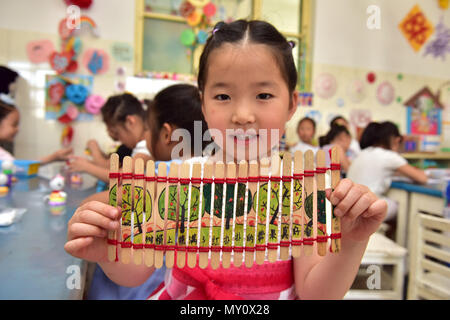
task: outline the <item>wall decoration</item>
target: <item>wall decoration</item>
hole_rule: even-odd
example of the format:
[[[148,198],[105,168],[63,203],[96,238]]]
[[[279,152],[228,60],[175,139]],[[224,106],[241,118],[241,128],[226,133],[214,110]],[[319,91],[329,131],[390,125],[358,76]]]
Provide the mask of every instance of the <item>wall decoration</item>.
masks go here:
[[[93,0],[64,0],[67,6],[71,5],[75,5],[81,8],[82,9],[88,9],[91,7]]]
[[[111,54],[113,58],[117,61],[122,62],[128,62],[132,61],[133,57],[133,48],[130,44],[126,43],[117,42],[111,45]]]
[[[393,86],[390,82],[386,81],[384,81],[379,85],[377,89],[376,94],[377,101],[381,104],[386,106],[390,104],[391,104],[395,97],[395,90]]]
[[[316,78],[314,87],[315,93],[319,97],[324,99],[328,99],[332,97],[336,93],[337,87],[337,82],[334,76],[328,73],[322,73]]]
[[[98,114],[105,103],[105,99],[102,96],[98,95],[91,95],[86,99],[85,103],[85,107],[86,111],[92,114]]]
[[[342,98],[338,98],[336,101],[336,105],[341,108],[345,106],[345,100]]]
[[[425,87],[420,90],[404,103],[407,108],[407,134],[426,135],[440,135],[442,123],[441,114],[443,107],[438,98],[431,91],[428,87]]]
[[[49,60],[50,54],[55,50],[53,44],[50,40],[44,39],[46,40],[41,40],[31,41],[27,44],[26,49],[27,55],[30,62],[38,64],[38,63],[42,63],[50,61]]]
[[[449,0],[438,0],[439,7],[443,10],[444,10],[448,9],[449,5],[450,0],[449,2]]]
[[[368,82],[370,83],[374,83],[376,79],[376,76],[374,72],[369,72],[371,73],[368,73],[366,77]]]
[[[309,107],[313,105],[313,93],[307,92],[300,92],[298,93],[299,97],[298,102],[298,106],[309,106]]]
[[[403,35],[414,50],[414,51],[418,52],[422,47],[434,31],[433,25],[431,23],[426,17],[421,9],[418,5],[415,5],[409,12],[406,17],[402,20],[398,26]]]
[[[316,110],[310,110],[305,114],[305,118],[306,117],[313,119],[316,123],[317,126],[320,122],[322,118],[322,113],[320,111]]]
[[[443,22],[442,17],[440,21],[435,28],[436,32],[436,36],[434,40],[430,41],[426,46],[424,56],[431,54],[434,58],[440,57],[445,62],[446,55],[450,53],[450,28],[446,27]]]
[[[364,100],[366,96],[366,92],[364,82],[358,79],[354,79],[354,80],[350,82],[347,86],[347,94],[352,102],[355,103],[359,103]]]
[[[103,74],[107,72],[109,68],[109,55],[104,50],[98,49],[87,49],[83,55],[82,62],[83,66],[92,74],[97,75]]]
[[[365,128],[372,120],[371,110],[362,109],[354,109],[350,111],[350,123],[356,128]]]

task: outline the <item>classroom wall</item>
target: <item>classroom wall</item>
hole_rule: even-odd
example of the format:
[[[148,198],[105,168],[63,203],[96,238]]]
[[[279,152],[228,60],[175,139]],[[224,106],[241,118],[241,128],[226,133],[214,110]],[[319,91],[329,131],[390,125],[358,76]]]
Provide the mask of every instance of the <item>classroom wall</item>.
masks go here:
[[[299,108],[287,127],[287,140],[291,145],[297,141],[295,128],[299,118],[312,113],[318,120],[318,135],[323,134],[328,130],[328,120],[337,113],[350,119],[354,110],[369,110],[372,120],[392,120],[399,125],[404,134],[406,130],[405,106],[395,100],[387,106],[380,105],[375,96],[377,86],[384,81],[388,81],[395,87],[395,95],[404,101],[425,85],[435,91],[445,80],[449,80],[450,58],[443,61],[413,51],[396,26],[415,4],[419,3],[428,19],[435,25],[442,15],[447,26],[450,25],[450,9],[443,11],[438,8],[437,1],[345,0],[315,0],[315,9],[313,72],[313,86],[317,78],[324,73],[332,74],[336,78],[337,88],[336,94],[327,100],[315,96],[313,106]],[[48,64],[34,65],[29,63],[25,51],[26,44],[31,40],[50,39],[57,47],[59,43],[57,29],[59,21],[64,17],[66,6],[62,0],[18,0],[12,1],[0,0],[0,64],[10,65],[25,77],[31,89],[29,96],[21,98],[23,102],[19,106],[22,115],[20,132],[15,142],[15,153],[18,158],[37,158],[59,147],[62,125],[57,122],[44,119],[44,75],[51,71]],[[89,35],[83,36],[83,50],[92,47],[108,50],[116,41],[134,46],[134,0],[96,0],[91,8],[85,12],[99,25],[100,39]],[[75,122],[74,148],[81,155],[88,139],[97,138],[105,149],[111,142],[99,117],[92,122]],[[120,63],[111,58],[111,66],[106,74],[94,77],[94,92],[106,97],[114,92],[117,79],[116,69],[123,66],[131,76],[134,69],[134,62]],[[298,27],[295,19],[283,19],[287,11],[293,12],[297,6],[291,4],[296,0],[283,0],[284,5],[265,4],[263,17],[287,30],[294,30]],[[380,30],[369,30],[366,26],[368,6],[374,4],[380,8],[381,26]],[[356,79],[364,82],[364,99],[357,103],[350,101],[347,86]],[[150,95],[165,84],[145,80],[145,85],[130,83],[127,88],[136,89],[141,97],[143,88],[148,87]],[[365,80],[368,72],[375,72],[376,81],[371,85]],[[450,94],[444,91],[443,103],[450,106]],[[449,125],[444,125],[444,131],[449,133]],[[81,68],[79,73],[87,73]],[[398,74],[404,77],[399,81]]]

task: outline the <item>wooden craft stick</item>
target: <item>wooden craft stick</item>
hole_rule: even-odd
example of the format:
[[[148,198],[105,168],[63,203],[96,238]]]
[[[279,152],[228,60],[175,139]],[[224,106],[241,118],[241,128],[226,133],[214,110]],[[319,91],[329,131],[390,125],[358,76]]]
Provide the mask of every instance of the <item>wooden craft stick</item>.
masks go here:
[[[118,186],[119,170],[119,157],[117,153],[113,153],[110,158],[110,167],[109,190],[109,205],[114,206],[112,207],[117,207]],[[117,234],[116,230],[108,230],[108,260],[112,262],[116,260],[117,254]]]
[[[291,204],[292,168],[292,156],[290,152],[286,152],[283,156],[283,163],[282,186],[282,197],[281,195],[282,203],[281,228],[280,245],[280,260],[287,260],[290,258],[289,256],[291,220]]]
[[[334,214],[334,206],[332,206],[332,213],[331,236],[331,252],[336,253],[340,252],[341,248],[341,238],[340,240],[341,230],[340,217],[336,217]],[[336,188],[340,181],[340,160],[338,151],[336,147],[331,148],[331,184],[332,192]]]
[[[214,174],[214,192],[213,215],[213,225],[212,229],[211,250],[211,267],[216,270],[220,265],[220,256],[221,236],[222,214],[223,203],[224,195],[223,196],[224,188],[224,184],[223,182],[225,170],[224,163],[219,160],[216,164]]]
[[[300,151],[296,151],[294,154],[294,162],[293,183],[292,198],[293,196],[292,207],[293,212],[292,219],[292,256],[295,258],[300,257],[301,253],[302,246],[303,230],[304,214],[303,201],[303,153]]]
[[[257,227],[256,250],[256,263],[260,265],[264,263],[265,258],[266,240],[267,211],[269,210],[268,203],[270,191],[269,184],[269,169],[270,163],[269,159],[265,158],[260,161],[260,175],[259,196],[258,201],[257,220],[258,222]]]
[[[166,267],[171,269],[174,265],[174,259],[176,239],[177,214],[178,206],[178,186],[179,166],[177,162],[172,162],[169,171],[168,184],[166,192],[168,192],[167,211],[167,218],[165,221],[165,233],[166,257]]]
[[[187,263],[190,268],[194,268],[197,262],[198,241],[199,233],[199,219],[201,222],[201,217],[198,216],[201,212],[200,204],[201,202],[201,163],[194,163],[192,167],[192,171],[190,199],[189,221],[188,240],[188,252]]]
[[[185,266],[186,262],[187,234],[188,236],[187,228],[188,230],[189,207],[188,209],[189,201],[189,189],[190,167],[189,163],[183,162],[181,166],[180,180],[179,199],[178,205],[179,209],[179,214],[177,246],[177,267],[182,268]]]
[[[154,263],[156,268],[160,268],[163,266],[164,248],[164,227],[167,215],[167,199],[165,190],[166,186],[167,178],[167,165],[163,162],[158,163],[158,174],[156,188],[156,195],[155,200],[156,202],[153,210],[153,214],[155,217],[155,259]]]
[[[132,251],[134,264],[138,265],[142,264],[143,256],[143,247],[144,241],[143,222],[144,200],[144,163],[143,159],[136,159],[134,165],[134,176],[133,199],[133,217],[134,215],[133,224],[133,249]]]
[[[156,180],[155,173],[155,164],[153,160],[148,160],[146,167],[146,186],[145,191],[146,195],[145,202],[145,222],[144,227],[145,233],[144,258],[144,262],[146,266],[150,267],[154,265],[154,256],[155,234],[154,216],[152,208],[157,205],[155,199]]]
[[[275,262],[277,259],[278,248],[279,244],[278,239],[278,233],[279,217],[280,205],[282,200],[280,196],[280,174],[281,166],[280,155],[276,152],[271,159],[271,164],[270,169],[271,173],[270,196],[270,205],[268,210],[269,214],[268,237],[268,258],[269,262]]]
[[[312,150],[307,150],[305,153],[304,169],[305,199],[305,217],[304,236],[303,240],[304,250],[306,256],[310,256],[313,251],[314,239],[314,228],[316,225],[314,222],[314,214],[313,210],[314,202],[314,154]]]
[[[212,204],[214,200],[211,200],[212,194],[213,163],[211,161],[207,161],[204,165],[203,182],[203,201],[206,203],[203,205],[204,211],[201,220],[200,242],[199,249],[199,268],[206,268],[208,265],[209,254],[210,238],[210,232],[212,224],[211,213],[213,208]]]
[[[326,207],[325,184],[325,175],[326,171],[325,152],[322,150],[318,150],[316,154],[316,174],[317,196],[317,248],[319,256],[325,256],[327,251],[327,242],[326,219]]]
[[[222,266],[225,268],[229,268],[231,261],[231,257],[233,237],[234,215],[235,194],[236,178],[236,164],[232,162],[227,164],[227,181],[226,186],[225,207],[224,218],[222,227],[223,231],[222,260]]]
[[[253,266],[255,253],[255,247],[256,217],[256,213],[258,194],[258,179],[259,173],[258,162],[255,160],[251,160],[249,166],[249,179],[248,177],[249,202],[248,207],[249,209],[246,216],[246,222],[245,245],[245,265],[249,268]],[[252,204],[252,198],[254,201]]]
[[[133,178],[132,169],[132,158],[128,156],[123,158],[122,175],[122,215],[121,236],[121,240],[120,261],[125,264],[130,263],[131,259],[131,247],[132,245],[131,240],[132,198],[132,176]]]
[[[236,195],[235,223],[234,232],[233,264],[235,267],[239,267],[242,265],[244,244],[244,229],[245,215],[249,210],[249,206],[245,207],[245,203],[247,192],[248,162],[242,159],[239,164],[238,171],[238,181]],[[247,203],[251,205],[251,195],[249,195]]]

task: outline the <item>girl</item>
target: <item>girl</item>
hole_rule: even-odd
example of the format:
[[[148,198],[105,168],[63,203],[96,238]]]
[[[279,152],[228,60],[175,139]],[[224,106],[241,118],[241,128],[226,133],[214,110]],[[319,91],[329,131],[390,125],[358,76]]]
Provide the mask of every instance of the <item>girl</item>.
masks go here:
[[[378,196],[387,201],[388,208],[386,220],[390,220],[395,217],[397,210],[397,203],[385,196],[390,186],[394,174],[399,174],[411,178],[413,181],[424,184],[427,182],[427,177],[423,171],[412,166],[398,153],[402,138],[397,127],[391,122],[387,121],[381,123],[371,122],[364,131],[361,138],[361,152],[352,163],[348,172],[348,177],[354,181],[365,185]]]
[[[15,137],[19,130],[20,114],[15,106],[0,99],[0,141],[5,142],[13,142]],[[62,161],[66,160],[72,152],[72,148],[65,148],[57,151],[41,158],[38,161],[43,165],[56,161]],[[14,160],[13,155],[4,149],[0,147],[0,160]]]
[[[214,129],[214,141],[218,147],[213,159],[225,160],[228,156],[237,159],[235,151],[244,148],[247,160],[260,156],[249,151],[250,143],[268,131],[267,151],[279,142],[284,130],[285,123],[291,118],[297,107],[298,94],[296,90],[297,73],[292,55],[292,45],[271,25],[265,22],[239,20],[228,24],[220,23],[216,25],[206,44],[200,60],[198,82],[202,100],[202,110],[209,128]],[[290,299],[297,297],[304,299],[331,299],[342,298],[352,284],[371,234],[376,231],[385,215],[386,204],[365,187],[344,178],[333,192],[327,190],[327,197],[336,208],[335,213],[342,218],[342,250],[340,254],[321,257],[316,254],[270,264],[256,265],[249,269],[245,267],[213,270],[209,267],[204,270],[197,268],[170,269],[166,275],[166,281],[152,297],[170,299],[223,299],[228,298],[275,299],[279,298]],[[99,262],[108,276],[118,283],[126,285],[137,285],[146,280],[153,270],[142,266],[107,262],[106,231],[118,228],[119,210],[99,202],[88,202],[78,209],[69,223],[68,240],[64,248],[72,255]]]
[[[343,172],[347,172],[351,161],[347,158],[346,153],[348,151],[351,141],[351,136],[348,130],[345,126],[337,125],[333,125],[330,129],[326,135],[319,138],[319,142],[321,149],[325,150],[327,167],[331,163],[329,151],[332,147],[336,146],[338,149],[339,156],[341,168]]]
[[[361,150],[359,143],[356,139],[352,137],[350,146],[347,151],[346,154],[348,158],[350,161],[356,157],[359,153]],[[330,127],[337,125],[345,126],[350,133],[350,127],[349,123],[344,117],[340,116],[336,116],[330,123]]]
[[[300,141],[296,145],[290,149],[290,152],[293,153],[298,150],[304,153],[308,150],[313,150],[314,153],[316,153],[318,149],[317,147],[312,145],[316,129],[316,124],[314,120],[310,118],[306,117],[300,120],[297,126],[297,133],[299,137]]]
[[[127,93],[110,97],[101,109],[103,120],[106,125],[108,133],[113,140],[119,140],[126,147],[132,150],[131,157],[135,158],[142,158],[145,162],[152,158],[150,153],[147,148],[145,138],[148,132],[145,116],[145,111],[141,103],[137,98]],[[81,157],[71,157],[69,165],[70,172],[86,172],[104,181],[108,181],[108,168],[100,166],[85,158]]]

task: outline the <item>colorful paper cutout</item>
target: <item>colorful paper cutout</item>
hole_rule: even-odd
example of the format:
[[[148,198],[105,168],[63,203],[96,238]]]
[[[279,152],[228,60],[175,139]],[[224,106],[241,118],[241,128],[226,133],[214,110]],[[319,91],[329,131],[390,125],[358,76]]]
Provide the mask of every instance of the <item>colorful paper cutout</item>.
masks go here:
[[[350,113],[350,123],[356,128],[364,128],[370,123],[372,118],[371,113],[371,111],[366,109],[352,109]]]
[[[371,72],[367,74],[367,81],[370,83],[374,83],[376,79],[376,77],[375,73]]]
[[[191,29],[186,29],[181,33],[180,40],[183,45],[188,47],[193,45],[195,43],[196,37],[196,36],[193,30]]]
[[[387,105],[391,104],[395,97],[395,90],[391,83],[387,81],[384,81],[378,86],[376,94],[376,97],[379,103],[383,105]]]
[[[53,83],[55,84],[50,85],[48,93],[51,104],[56,105],[60,103],[65,94],[65,89],[64,84],[60,82]]]
[[[35,63],[41,63],[48,62],[49,60],[50,55],[55,51],[53,44],[50,40],[44,39],[46,40],[41,40],[31,41],[27,44],[26,49],[27,55],[30,62]]]
[[[210,18],[214,16],[216,12],[216,7],[214,3],[210,2],[204,6],[203,9],[203,13],[204,13],[206,17]]]
[[[71,101],[76,104],[83,104],[85,101],[89,93],[88,89],[83,85],[73,84],[66,86],[66,91],[65,91],[67,98]]]
[[[107,72],[109,68],[109,56],[104,50],[98,49],[87,49],[83,56],[82,62],[84,67],[90,72],[95,75],[99,74],[103,74]]]
[[[337,84],[336,80],[334,76],[328,73],[322,73],[316,78],[314,89],[315,87],[315,94],[324,99],[328,99],[332,97],[335,93],[337,88]]]
[[[436,32],[436,38],[432,41],[427,44],[426,49],[424,56],[431,54],[435,58],[441,57],[442,60],[445,61],[446,55],[450,53],[450,29],[445,26],[441,17],[441,20],[435,28]]]
[[[68,52],[58,53],[59,52],[54,52],[50,55],[49,60],[50,64],[53,70],[54,70],[59,74],[60,74],[64,73],[69,66],[70,63],[72,59],[72,54]]]
[[[187,23],[192,27],[194,27],[198,25],[201,21],[202,17],[203,16],[196,11],[194,11],[185,19],[187,19]]]
[[[433,26],[430,22],[425,16],[423,12],[419,6],[415,5],[401,22],[398,26],[404,36],[411,46],[416,52],[419,51],[431,35],[433,32]]]
[[[184,1],[180,6],[179,11],[181,16],[185,18],[189,17],[189,15],[195,11],[195,6],[188,1]]]
[[[363,101],[365,99],[366,95],[365,86],[364,82],[358,79],[355,79],[348,84],[347,89],[347,93],[350,98],[351,101],[355,103],[359,103]]]
[[[208,38],[208,33],[206,31],[202,30],[200,30],[197,35],[197,40],[199,44],[205,44]]]
[[[85,107],[86,111],[92,114],[98,114],[105,103],[105,99],[102,96],[98,95],[91,95],[86,99],[85,103]]]
[[[130,44],[126,43],[121,43],[117,42],[112,45],[111,49],[111,53],[113,57],[116,61],[123,62],[128,62],[132,61],[133,57],[133,48]]]

